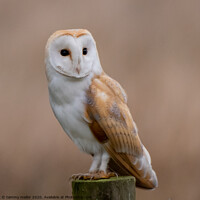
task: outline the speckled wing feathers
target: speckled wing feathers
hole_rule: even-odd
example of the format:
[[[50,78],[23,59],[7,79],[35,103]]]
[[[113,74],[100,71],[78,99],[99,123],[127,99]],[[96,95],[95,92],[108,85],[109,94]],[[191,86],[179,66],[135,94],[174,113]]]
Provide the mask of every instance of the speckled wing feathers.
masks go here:
[[[119,153],[126,153],[130,155],[139,156],[142,154],[142,145],[139,138],[137,133],[137,129],[133,121],[129,110],[126,103],[126,97],[125,93],[119,84],[115,81],[106,75],[102,75],[98,78],[94,79],[90,88],[87,95],[88,101],[87,113],[88,113],[93,122],[90,126],[98,140],[99,136],[98,135],[100,128],[103,129],[105,136],[102,138],[106,138],[103,141],[99,140],[102,144],[108,139],[110,140],[110,144],[115,151]],[[99,126],[98,129],[98,133],[93,126],[97,127],[97,122]]]
[[[140,140],[137,132],[137,128],[133,120],[127,105],[127,98],[125,92],[119,84],[114,80],[105,74],[101,75],[93,78],[91,85],[87,93],[87,102],[85,118],[86,118],[92,132],[99,142],[102,143],[114,162],[125,172],[124,174],[134,175],[136,177],[138,186],[148,188],[154,188],[157,183],[157,179],[155,173],[152,169],[151,164],[150,157],[144,146],[142,144]],[[145,150],[147,152],[142,152]]]

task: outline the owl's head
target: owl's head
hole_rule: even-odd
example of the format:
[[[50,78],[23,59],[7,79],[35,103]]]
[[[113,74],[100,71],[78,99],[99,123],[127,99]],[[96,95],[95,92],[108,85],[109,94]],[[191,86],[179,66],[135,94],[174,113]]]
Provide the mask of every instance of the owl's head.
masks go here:
[[[48,70],[52,71],[52,68],[55,72],[66,76],[78,78],[82,78],[88,75],[92,72],[94,72],[97,74],[101,73],[101,67],[95,42],[90,32],[84,29],[70,29],[68,30],[64,30],[56,31],[49,39],[46,46],[46,67],[48,72]]]

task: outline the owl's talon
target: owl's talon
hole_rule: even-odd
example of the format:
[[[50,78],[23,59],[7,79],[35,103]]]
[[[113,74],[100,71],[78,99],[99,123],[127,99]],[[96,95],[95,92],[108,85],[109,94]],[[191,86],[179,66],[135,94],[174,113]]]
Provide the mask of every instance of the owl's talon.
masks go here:
[[[81,173],[77,174],[73,174],[70,178],[71,181],[72,179],[75,180],[79,180],[83,174]]]
[[[118,177],[117,173],[113,172],[109,172],[105,173],[104,171],[99,171],[95,173],[87,173],[83,174],[85,173],[81,174],[82,173],[72,175],[70,178],[71,181],[71,179],[76,180],[95,180],[104,179],[108,179],[112,177]]]

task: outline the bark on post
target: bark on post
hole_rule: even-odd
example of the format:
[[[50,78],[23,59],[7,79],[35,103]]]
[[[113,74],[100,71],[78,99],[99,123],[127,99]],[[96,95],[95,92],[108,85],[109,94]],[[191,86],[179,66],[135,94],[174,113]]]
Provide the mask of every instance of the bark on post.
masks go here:
[[[92,180],[76,180],[72,182],[72,191],[73,199],[76,200],[128,200],[135,200],[135,178],[131,176],[124,176],[122,177],[116,177],[108,179]]]

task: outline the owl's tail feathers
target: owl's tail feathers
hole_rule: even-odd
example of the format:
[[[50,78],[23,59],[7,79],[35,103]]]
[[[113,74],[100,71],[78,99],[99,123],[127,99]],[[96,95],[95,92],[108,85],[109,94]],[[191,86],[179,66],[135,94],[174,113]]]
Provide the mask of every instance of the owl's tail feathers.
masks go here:
[[[137,173],[139,176],[139,178],[135,177],[138,179],[136,183],[137,186],[140,187],[146,188],[148,189],[152,189],[158,187],[158,180],[155,172],[152,168],[151,163],[151,158],[147,150],[143,145],[143,155],[139,158],[133,158],[133,160],[132,162],[135,173]]]
[[[109,163],[109,168],[114,171],[120,175],[133,175],[136,179],[136,186],[139,187],[146,189],[153,189],[157,187],[158,187],[158,182],[156,174],[151,165],[151,159],[149,154],[145,147],[143,145],[143,154],[142,156],[138,158],[133,156],[122,153],[116,153],[110,146],[106,145],[104,145],[105,149],[107,150],[111,157],[111,159]]]

